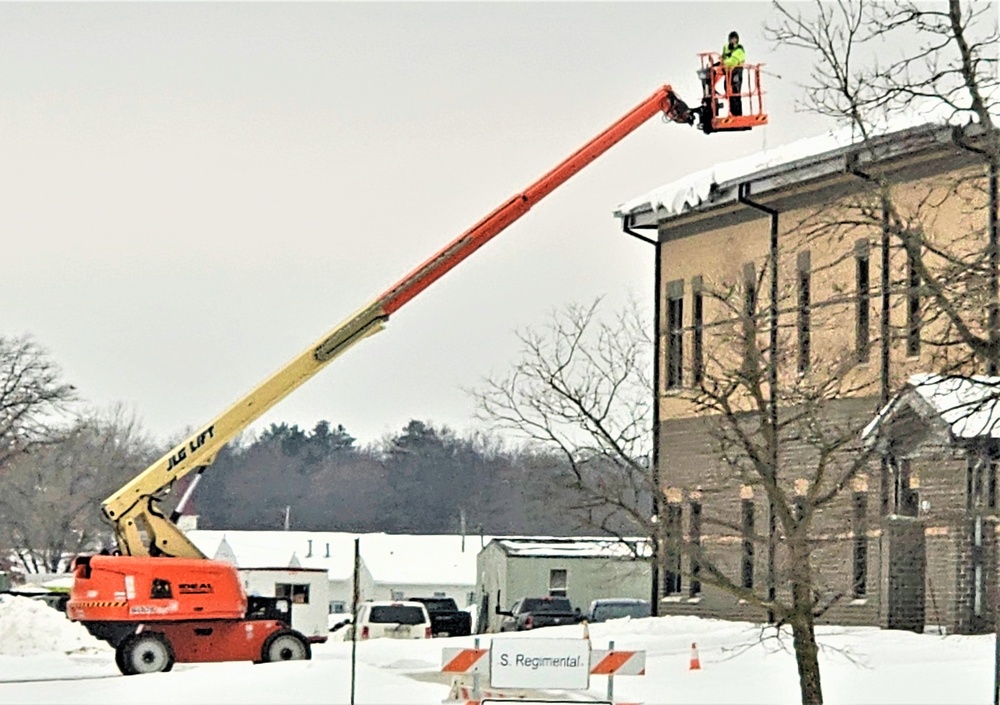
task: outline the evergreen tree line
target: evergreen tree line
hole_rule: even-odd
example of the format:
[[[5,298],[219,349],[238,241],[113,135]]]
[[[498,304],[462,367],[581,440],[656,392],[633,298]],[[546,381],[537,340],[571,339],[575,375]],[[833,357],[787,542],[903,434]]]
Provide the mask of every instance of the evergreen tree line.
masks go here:
[[[187,513],[198,513],[201,529],[271,530],[284,529],[287,515],[289,529],[364,532],[450,533],[523,534],[571,535],[583,531],[578,521],[554,508],[551,485],[541,481],[541,476],[551,471],[552,458],[541,459],[527,451],[506,449],[499,440],[483,435],[463,438],[444,428],[413,420],[399,433],[364,448],[342,427],[321,420],[310,432],[291,424],[273,424],[253,440],[228,444],[206,472]]]

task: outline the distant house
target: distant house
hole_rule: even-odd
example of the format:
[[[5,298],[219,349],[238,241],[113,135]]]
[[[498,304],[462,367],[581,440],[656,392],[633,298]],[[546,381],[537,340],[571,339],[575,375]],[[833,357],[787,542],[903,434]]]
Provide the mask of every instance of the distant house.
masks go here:
[[[476,557],[485,538],[448,535],[357,534],[338,532],[192,530],[186,534],[208,557],[227,561],[241,568],[323,568],[328,572],[330,613],[349,612],[352,599],[355,537],[360,540],[359,600],[400,599],[419,596],[444,596],[454,598],[461,608],[472,604],[476,583]]]
[[[449,597],[454,599],[460,608],[471,606],[475,603],[477,556],[482,548],[481,538],[455,535],[414,535],[368,534],[361,537],[361,554],[372,576],[374,584],[372,599],[399,599],[411,597]]]
[[[318,568],[326,570],[329,585],[328,596],[328,613],[349,612],[353,593],[354,555],[354,534],[334,532],[194,530],[186,533],[196,546],[210,558],[227,561],[241,568]],[[370,599],[374,594],[374,581],[362,557],[359,573],[359,590],[361,599]]]
[[[514,537],[493,539],[479,554],[477,560],[477,592],[480,611],[479,631],[498,631],[501,617],[495,613],[497,607],[507,610],[522,597],[567,596],[573,605],[585,611],[593,599],[615,597],[650,599],[651,578],[649,562],[640,558],[648,553],[648,546],[643,539],[620,540],[612,538],[547,538]]]

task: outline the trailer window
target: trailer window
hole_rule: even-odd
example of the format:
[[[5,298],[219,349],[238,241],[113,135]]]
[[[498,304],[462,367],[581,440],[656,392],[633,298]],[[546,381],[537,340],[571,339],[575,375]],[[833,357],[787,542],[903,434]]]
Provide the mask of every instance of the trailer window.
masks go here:
[[[309,584],[289,584],[275,583],[275,598],[287,598],[293,604],[309,604]]]

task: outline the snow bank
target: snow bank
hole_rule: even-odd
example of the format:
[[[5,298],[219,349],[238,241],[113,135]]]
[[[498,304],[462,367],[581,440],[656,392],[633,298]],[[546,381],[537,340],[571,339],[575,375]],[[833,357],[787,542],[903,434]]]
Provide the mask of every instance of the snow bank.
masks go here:
[[[80,624],[69,621],[64,614],[37,600],[18,596],[0,595],[0,655],[11,656],[26,656],[56,652],[70,654],[93,653],[111,649],[106,643],[96,639]]]

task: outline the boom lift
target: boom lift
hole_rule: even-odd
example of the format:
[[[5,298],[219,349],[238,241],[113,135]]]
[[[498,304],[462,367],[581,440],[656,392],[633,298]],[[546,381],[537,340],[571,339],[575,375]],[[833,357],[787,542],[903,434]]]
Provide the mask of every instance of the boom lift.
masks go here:
[[[205,426],[195,432],[102,503],[103,514],[113,527],[119,555],[81,556],[74,562],[74,582],[66,613],[116,648],[116,662],[125,675],[169,670],[175,662],[250,660],[256,662],[310,658],[309,646],[303,636],[290,628],[288,604],[245,596],[235,568],[227,562],[208,560],[175,524],[204,470],[211,464],[222,446],[351,346],[382,329],[391,315],[527,212],[535,204],[653,116],[662,113],[664,121],[697,126],[707,133],[728,129],[714,121],[714,106],[706,103],[692,110],[666,84],[525,190],[505,202],[312,345]],[[156,506],[178,480],[195,473],[174,514],[168,519]]]

